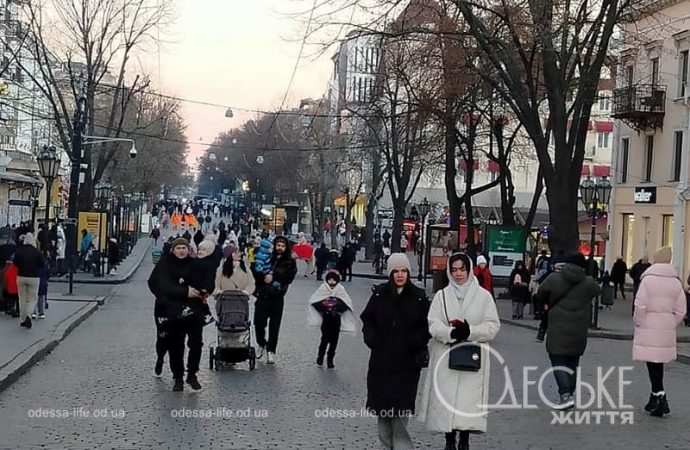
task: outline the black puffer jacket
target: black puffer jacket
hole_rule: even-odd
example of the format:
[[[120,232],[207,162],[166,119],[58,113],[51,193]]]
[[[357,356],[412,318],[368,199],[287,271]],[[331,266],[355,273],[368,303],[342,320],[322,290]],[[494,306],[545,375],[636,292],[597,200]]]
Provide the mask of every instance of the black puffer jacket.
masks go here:
[[[174,254],[168,253],[163,256],[153,270],[148,281],[149,288],[156,298],[155,313],[156,317],[166,317],[170,319],[175,319],[179,318],[185,306],[193,306],[197,309],[200,308],[201,300],[196,298],[192,299],[188,298],[188,294],[193,272],[193,258],[189,257],[182,259],[177,258]]]
[[[192,274],[189,283],[192,287],[210,294],[215,290],[215,281],[216,273],[222,259],[222,251],[219,246],[216,246],[214,253],[203,258],[195,258],[192,267]]]
[[[35,278],[39,278],[45,263],[44,257],[38,249],[31,245],[18,245],[14,257],[14,262],[17,267],[19,277]]]
[[[283,298],[286,294],[290,284],[294,281],[297,273],[297,267],[295,259],[291,255],[291,251],[289,247],[281,256],[274,252],[270,260],[271,271],[273,280],[271,284],[264,283],[265,275],[262,273],[255,273],[257,299]]]
[[[419,363],[420,353],[424,352],[430,338],[427,319],[430,303],[424,291],[409,283],[399,295],[391,282],[376,287],[362,315],[364,342],[371,350],[367,379],[367,408],[378,415],[392,410],[395,414],[414,414],[417,389],[421,368]]]

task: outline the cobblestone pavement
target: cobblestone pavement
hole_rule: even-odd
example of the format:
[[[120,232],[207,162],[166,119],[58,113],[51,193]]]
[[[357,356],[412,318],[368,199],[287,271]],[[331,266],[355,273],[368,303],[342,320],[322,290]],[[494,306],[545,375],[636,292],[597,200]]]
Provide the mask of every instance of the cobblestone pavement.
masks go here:
[[[255,372],[249,372],[246,366],[210,373],[205,349],[200,379],[205,389],[197,394],[187,390],[181,394],[171,392],[171,378],[167,366],[161,381],[151,376],[154,359],[153,302],[145,283],[152,264],[148,258],[129,283],[116,287],[113,297],[41,362],[0,395],[0,448],[95,449],[379,449],[374,417],[317,418],[327,408],[359,413],[365,398],[365,378],[368,353],[359,336],[342,336],[334,371],[317,368],[314,363],[318,331],[305,327],[305,300],[317,284],[312,280],[298,279],[289,291],[279,347],[279,362],[274,367],[259,363]],[[488,434],[472,437],[472,449],[685,449],[690,447],[690,393],[687,389],[690,367],[673,363],[667,372],[666,386],[673,415],[662,420],[650,418],[639,411],[649,393],[644,366],[630,362],[630,342],[591,340],[583,362],[583,380],[592,382],[597,367],[631,366],[635,369],[625,375],[633,384],[624,388],[624,402],[634,405],[634,425],[551,425],[552,412],[540,402],[535,386],[530,387],[528,396],[523,395],[523,367],[533,365],[542,369],[531,373],[530,379],[536,381],[547,364],[543,346],[535,342],[533,331],[504,325],[495,344],[507,365],[493,364],[491,400],[495,403],[501,396],[505,382],[504,369],[510,374],[520,404],[526,398],[539,409],[498,410],[490,413]],[[443,448],[443,436],[425,431],[422,425],[413,421],[409,429],[419,449]],[[371,283],[366,279],[347,284],[358,311],[365,305]],[[206,411],[219,409],[225,417],[203,418],[176,417],[181,409]],[[606,384],[614,401],[618,402],[617,379],[610,377]],[[547,397],[555,399],[554,380],[548,375],[544,384]],[[215,341],[215,328],[206,327],[205,344]],[[38,414],[70,415],[66,417],[34,417]]]

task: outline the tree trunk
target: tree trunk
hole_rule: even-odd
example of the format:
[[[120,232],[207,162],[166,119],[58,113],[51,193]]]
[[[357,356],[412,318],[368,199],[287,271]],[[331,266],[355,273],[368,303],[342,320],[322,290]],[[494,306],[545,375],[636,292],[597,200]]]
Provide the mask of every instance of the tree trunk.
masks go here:
[[[553,254],[558,255],[567,255],[577,252],[579,241],[579,231],[577,219],[578,214],[577,201],[577,190],[569,187],[568,179],[561,179],[559,180],[553,180],[547,190],[547,198],[549,203],[550,219],[551,229],[549,233],[549,245]]]
[[[401,242],[403,223],[405,214],[404,207],[404,199],[400,198],[394,200],[394,214],[393,227],[391,241],[391,252],[401,252]]]
[[[460,199],[457,194],[455,179],[457,174],[456,165],[456,160],[457,138],[455,132],[456,128],[454,110],[457,99],[453,95],[446,99],[445,124],[445,188],[449,206],[450,222],[450,230],[458,230],[460,216],[462,207]]]
[[[373,258],[374,250],[374,236],[376,227],[374,211],[378,202],[377,195],[381,182],[381,156],[380,149],[377,147],[372,150],[372,183],[370,191],[370,197],[368,198],[366,216],[366,258],[369,259]]]

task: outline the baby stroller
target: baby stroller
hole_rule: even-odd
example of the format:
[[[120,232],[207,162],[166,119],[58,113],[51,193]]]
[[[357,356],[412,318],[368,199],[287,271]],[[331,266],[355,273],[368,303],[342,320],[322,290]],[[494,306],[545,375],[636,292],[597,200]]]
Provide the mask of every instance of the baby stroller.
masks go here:
[[[240,290],[226,290],[216,297],[217,332],[218,338],[217,347],[210,346],[209,353],[209,367],[212,371],[224,365],[248,361],[250,370],[255,370],[256,358],[255,348],[251,344],[251,322],[249,318],[249,296]]]

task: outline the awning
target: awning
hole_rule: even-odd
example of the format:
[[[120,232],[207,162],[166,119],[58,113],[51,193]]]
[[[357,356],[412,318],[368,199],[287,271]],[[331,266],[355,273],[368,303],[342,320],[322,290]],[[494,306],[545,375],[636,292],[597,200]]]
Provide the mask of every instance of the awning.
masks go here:
[[[593,175],[596,177],[606,177],[610,176],[610,166],[606,165],[594,165],[593,170]]]
[[[588,165],[583,165],[582,168],[581,172],[581,176],[589,176],[590,174],[590,166]]]
[[[609,132],[613,132],[613,126],[614,126],[613,122],[609,121],[596,121],[595,124],[595,131],[605,133]]]
[[[0,180],[20,183],[31,184],[42,184],[42,182],[35,178],[28,176],[12,172],[0,172]]]
[[[489,172],[500,172],[500,165],[498,162],[494,161],[488,161],[488,163],[487,168]]]

